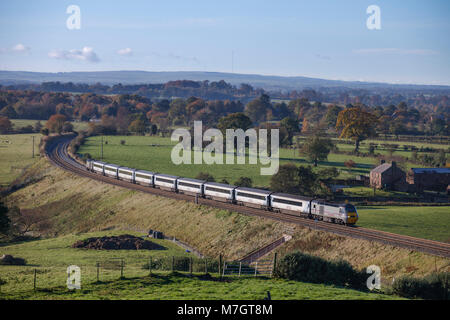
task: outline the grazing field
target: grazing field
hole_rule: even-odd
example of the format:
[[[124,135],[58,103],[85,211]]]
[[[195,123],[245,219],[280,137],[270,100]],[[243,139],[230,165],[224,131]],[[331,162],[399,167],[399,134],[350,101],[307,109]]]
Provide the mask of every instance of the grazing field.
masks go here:
[[[398,299],[395,296],[376,294],[331,286],[267,278],[230,278],[226,281],[219,281],[217,273],[211,276],[195,273],[192,277],[187,273],[154,272],[149,277],[149,271],[143,268],[144,263],[151,257],[166,256],[190,256],[169,241],[151,239],[168,249],[152,251],[144,250],[121,250],[101,251],[70,248],[75,241],[91,237],[124,234],[117,231],[64,236],[53,239],[32,241],[0,247],[1,254],[10,254],[27,260],[27,266],[0,266],[0,277],[7,282],[1,288],[0,298],[9,299],[170,299],[190,299],[194,300],[213,299],[263,299],[269,290],[273,299],[279,300],[286,299]],[[78,265],[81,269],[81,290],[70,292],[66,286],[66,270],[69,265]],[[100,282],[97,283],[96,262],[121,258],[125,260],[124,277],[120,279],[120,270],[100,270]],[[36,270],[36,293],[33,289],[35,268]]]
[[[446,206],[442,207],[422,207],[418,206],[414,207],[392,206],[371,206],[369,207],[362,207],[358,208],[359,219],[358,224],[359,226],[422,238],[430,239],[439,241],[450,242],[450,207]]]
[[[37,156],[39,152],[39,144],[41,136],[40,134],[19,134],[15,135],[0,135],[0,187],[8,185],[10,183],[21,174],[26,167],[32,164],[40,158]],[[33,140],[32,139],[33,135],[35,138],[35,158],[32,157]]]
[[[38,120],[18,119],[10,119],[13,124],[14,129],[17,129],[28,126],[30,125],[34,127],[37,122],[40,121],[41,125],[44,126],[45,125],[47,121],[45,120]],[[74,127],[75,132],[76,131],[87,130],[88,128],[88,122],[82,122],[75,121],[71,122]]]
[[[108,142],[103,149],[103,157],[104,161],[129,167],[150,170],[157,172],[195,178],[199,172],[207,172],[213,175],[218,182],[225,178],[229,183],[233,183],[241,177],[251,177],[255,186],[262,187],[268,187],[270,183],[270,176],[262,176],[260,173],[260,167],[268,167],[267,165],[255,164],[257,165],[248,164],[248,158],[245,165],[236,164],[230,165],[226,164],[222,165],[210,165],[202,164],[182,165],[178,166],[172,163],[171,158],[171,152],[176,143],[167,138],[142,136],[108,136],[103,139]],[[353,177],[359,174],[368,174],[377,161],[376,159],[334,154],[330,154],[328,161],[319,162],[319,168],[336,167],[339,169],[341,177]],[[297,150],[284,148],[280,150],[280,164],[292,162],[298,165],[313,165],[303,156],[299,156]],[[88,153],[95,159],[101,159],[101,137],[90,137],[80,149],[78,153],[83,154]],[[357,163],[356,167],[349,169],[345,167],[344,162],[351,159]],[[121,143],[122,140],[126,142],[123,146]]]

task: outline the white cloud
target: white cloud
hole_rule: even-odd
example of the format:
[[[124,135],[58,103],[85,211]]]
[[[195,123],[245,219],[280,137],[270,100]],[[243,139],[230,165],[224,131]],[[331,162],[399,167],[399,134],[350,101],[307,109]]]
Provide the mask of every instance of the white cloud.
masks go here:
[[[412,49],[390,48],[369,48],[367,49],[363,49],[353,50],[354,53],[359,54],[391,54],[412,55],[434,55],[439,53],[435,51],[427,49]]]
[[[129,56],[133,55],[133,52],[131,48],[123,48],[125,49],[121,49],[117,51],[118,54],[122,56]]]
[[[99,62],[100,60],[98,56],[93,50],[93,48],[89,47],[84,47],[80,50],[76,49],[68,50],[70,51],[64,50],[54,50],[50,52],[49,52],[48,56],[51,58],[57,59],[72,60],[78,60],[92,62]]]
[[[10,48],[0,48],[0,53],[4,54],[5,53],[28,53],[31,49],[31,48],[20,43]]]

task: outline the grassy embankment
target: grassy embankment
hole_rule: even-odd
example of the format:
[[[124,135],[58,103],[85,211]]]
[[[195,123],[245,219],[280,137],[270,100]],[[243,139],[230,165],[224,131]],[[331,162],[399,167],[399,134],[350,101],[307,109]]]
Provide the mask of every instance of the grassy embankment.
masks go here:
[[[446,267],[449,260],[407,250],[368,241],[344,237],[270,220],[242,215],[186,202],[163,198],[117,187],[73,175],[54,168],[43,160],[34,165],[34,170],[45,174],[43,179],[9,195],[8,201],[34,213],[46,215],[48,223],[46,230],[37,230],[45,237],[49,237],[114,229],[119,230],[135,229],[142,230],[155,229],[176,237],[196,248],[209,257],[217,258],[221,252],[228,260],[237,259],[254,250],[278,238],[287,232],[293,235],[293,239],[279,249],[280,253],[299,250],[328,259],[344,259],[360,270],[374,263],[382,267],[386,279],[404,274],[423,275]],[[443,228],[438,228],[430,233],[433,237],[443,237]],[[393,225],[403,224],[409,208],[405,208],[405,213]]]
[[[1,278],[7,282],[1,289],[0,298],[13,299],[189,299],[197,300],[208,299],[262,299],[269,290],[273,299],[397,299],[395,296],[376,294],[331,286],[275,279],[246,277],[242,278],[227,278],[227,281],[218,281],[218,275],[213,273],[211,278],[199,273],[194,273],[192,278],[188,273],[173,273],[156,271],[149,277],[149,271],[142,266],[152,257],[190,256],[168,240],[151,240],[165,247],[166,250],[150,251],[146,250],[132,251],[123,250],[101,251],[70,248],[75,241],[89,237],[120,234],[120,231],[65,236],[53,239],[36,241],[12,245],[0,248],[0,252],[26,258],[28,266],[0,266]],[[66,268],[70,265],[78,265],[81,269],[81,289],[71,293],[66,286]],[[100,269],[100,282],[97,283],[97,270],[95,266],[98,261],[110,261],[115,258],[125,259],[124,278],[119,280],[120,271]],[[33,291],[34,269],[37,270],[36,292]]]

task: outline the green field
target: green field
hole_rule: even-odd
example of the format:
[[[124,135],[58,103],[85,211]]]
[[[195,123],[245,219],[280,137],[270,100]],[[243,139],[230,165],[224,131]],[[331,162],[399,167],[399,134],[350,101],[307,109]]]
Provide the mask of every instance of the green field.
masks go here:
[[[17,129],[31,125],[33,128],[38,120],[18,119],[10,119],[13,124],[14,129]],[[76,131],[87,130],[88,128],[88,122],[77,122],[73,121],[75,122],[71,122],[74,127],[75,132]],[[40,120],[40,121],[43,127],[45,125],[47,121],[45,120]]]
[[[248,163],[244,165],[235,164],[231,165],[226,164],[222,165],[176,165],[171,162],[171,152],[176,143],[167,138],[142,136],[108,136],[103,139],[108,142],[103,149],[104,161],[129,167],[155,171],[161,173],[171,174],[186,177],[195,178],[199,172],[208,172],[214,176],[217,182],[225,179],[232,184],[241,177],[251,177],[255,186],[264,187],[268,187],[270,183],[270,176],[262,176],[260,173],[260,167],[269,167],[259,164],[253,165]],[[337,167],[340,171],[341,177],[353,177],[359,174],[368,174],[375,164],[377,159],[335,154],[330,154],[328,161],[319,162],[319,168],[332,167]],[[292,162],[298,165],[312,165],[304,156],[299,156],[297,151],[292,149],[280,149],[280,164],[288,163]],[[90,137],[80,149],[79,154],[89,153],[95,159],[101,159],[101,137]],[[349,169],[345,167],[344,162],[352,158],[357,164],[355,168]],[[126,141],[125,145],[121,145],[121,140]]]
[[[142,267],[149,257],[169,256],[189,256],[184,251],[169,241],[151,239],[168,250],[149,251],[145,250],[137,251],[118,250],[113,251],[76,249],[69,247],[77,240],[93,236],[118,235],[124,232],[105,232],[66,236],[54,239],[34,241],[0,247],[1,254],[9,254],[27,259],[27,266],[0,266],[0,277],[7,282],[1,289],[0,298],[13,299],[166,299],[188,299],[193,300],[216,299],[220,300],[233,299],[263,299],[269,290],[273,299],[394,299],[398,297],[380,294],[375,294],[331,286],[296,282],[278,279],[245,277],[241,278],[233,277],[225,281],[218,281],[218,275],[214,274],[210,277],[205,277],[201,274],[195,274],[191,277],[186,273],[154,272],[149,278],[149,272]],[[125,259],[124,278],[119,280],[120,270],[100,270],[100,283],[96,283],[96,262],[113,258],[121,258]],[[81,269],[81,290],[70,292],[66,287],[66,268],[70,265],[78,265]],[[37,292],[33,291],[34,269],[37,270],[36,282]]]
[[[422,207],[418,206],[414,207],[392,206],[372,206],[368,207],[362,207],[358,208],[359,219],[358,226],[380,230],[422,238],[446,242],[450,242],[450,207],[446,206],[442,207],[432,207],[426,206]]]
[[[21,174],[26,167],[32,164],[40,158],[37,156],[39,153],[39,144],[41,136],[40,134],[18,134],[16,135],[0,135],[0,186],[6,186]],[[35,158],[32,157],[33,143],[32,137],[35,137]]]

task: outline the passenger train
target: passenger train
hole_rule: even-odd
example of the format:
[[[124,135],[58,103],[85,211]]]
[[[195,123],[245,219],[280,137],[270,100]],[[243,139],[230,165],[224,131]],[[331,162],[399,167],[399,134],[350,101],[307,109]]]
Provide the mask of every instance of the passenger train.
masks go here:
[[[141,185],[213,200],[282,213],[299,216],[316,220],[345,225],[354,225],[358,219],[357,209],[352,204],[337,204],[327,203],[318,199],[282,193],[276,193],[266,190],[240,187],[219,183],[179,177],[170,175],[155,173],[148,171],[129,168],[94,160],[87,160],[86,165],[87,170],[109,177]]]

